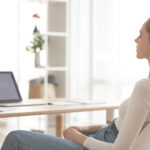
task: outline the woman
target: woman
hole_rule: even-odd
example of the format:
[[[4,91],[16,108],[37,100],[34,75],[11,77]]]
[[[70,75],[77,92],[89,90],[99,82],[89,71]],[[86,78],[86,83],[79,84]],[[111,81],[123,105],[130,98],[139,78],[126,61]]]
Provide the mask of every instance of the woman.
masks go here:
[[[119,111],[119,117],[115,120],[113,120],[110,124],[105,127],[98,126],[88,127],[70,127],[64,131],[64,139],[48,135],[44,135],[42,134],[25,131],[14,131],[9,134],[8,135],[5,140],[1,150],[87,150],[85,149],[94,150],[131,150],[138,136],[143,128],[150,120],[150,73],[149,77],[140,81],[136,83],[135,87],[130,97],[125,101],[121,105]],[[143,58],[147,59],[150,66],[150,19],[148,19],[143,25],[140,31],[140,35],[134,40],[137,44],[137,58]],[[85,134],[87,130],[88,132],[93,131],[96,133],[89,136]]]

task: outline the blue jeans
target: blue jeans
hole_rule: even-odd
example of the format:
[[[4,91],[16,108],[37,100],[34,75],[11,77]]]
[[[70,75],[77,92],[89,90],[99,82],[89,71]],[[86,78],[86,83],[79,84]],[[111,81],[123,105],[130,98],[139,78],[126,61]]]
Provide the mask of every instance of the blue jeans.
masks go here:
[[[13,131],[7,135],[2,147],[1,150],[88,150],[82,146],[81,145],[65,139],[54,136],[38,133],[34,132],[18,130],[19,131]],[[103,128],[95,134],[91,136],[94,138],[111,143],[113,143],[114,142],[116,138],[110,130],[108,125],[108,128]]]
[[[108,127],[103,128],[99,131],[96,133],[92,135],[89,136],[92,137],[98,140],[104,141],[110,143],[114,143],[117,135],[114,134],[111,128],[111,124],[107,126]]]

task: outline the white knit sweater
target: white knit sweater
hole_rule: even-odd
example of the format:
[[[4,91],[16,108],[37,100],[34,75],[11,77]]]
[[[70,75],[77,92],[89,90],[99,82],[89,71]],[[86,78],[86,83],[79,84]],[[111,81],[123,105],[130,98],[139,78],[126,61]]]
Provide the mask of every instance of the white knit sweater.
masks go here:
[[[130,97],[120,105],[119,114],[119,116],[115,123],[117,128],[119,131],[119,133],[114,143],[108,143],[101,141],[95,139],[91,137],[89,137],[84,141],[83,146],[89,149],[90,150],[132,150],[132,146],[133,146],[142,128],[146,122],[150,121],[150,79],[143,79],[136,83],[135,87]]]

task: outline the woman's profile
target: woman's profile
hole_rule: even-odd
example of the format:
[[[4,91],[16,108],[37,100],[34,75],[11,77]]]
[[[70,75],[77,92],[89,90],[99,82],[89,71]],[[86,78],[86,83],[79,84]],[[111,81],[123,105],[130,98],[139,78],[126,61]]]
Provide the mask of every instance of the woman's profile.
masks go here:
[[[112,120],[110,124],[104,126],[98,125],[100,126],[76,127],[71,127],[65,130],[63,134],[64,134],[64,138],[59,138],[54,136],[37,133],[33,132],[25,131],[13,131],[8,134],[2,146],[1,150],[132,150],[134,144],[136,140],[145,126],[150,122],[150,72],[148,78],[142,79],[136,83],[133,90],[131,95],[120,105],[119,112],[119,118]],[[139,35],[135,40],[137,45],[136,50],[136,54],[137,58],[142,59],[147,59],[150,66],[150,19],[148,19],[143,25],[140,31]],[[145,138],[143,134],[143,142]]]

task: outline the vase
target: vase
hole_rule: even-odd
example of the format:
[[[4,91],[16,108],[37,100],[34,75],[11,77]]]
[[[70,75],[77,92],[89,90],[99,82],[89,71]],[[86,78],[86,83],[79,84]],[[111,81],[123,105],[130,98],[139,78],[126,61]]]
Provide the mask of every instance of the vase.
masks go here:
[[[35,55],[35,67],[40,67],[40,52],[36,52]]]
[[[39,31],[36,25],[35,26],[33,32],[33,34],[38,34],[39,32]]]

